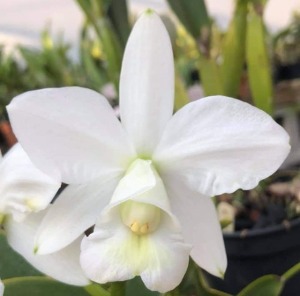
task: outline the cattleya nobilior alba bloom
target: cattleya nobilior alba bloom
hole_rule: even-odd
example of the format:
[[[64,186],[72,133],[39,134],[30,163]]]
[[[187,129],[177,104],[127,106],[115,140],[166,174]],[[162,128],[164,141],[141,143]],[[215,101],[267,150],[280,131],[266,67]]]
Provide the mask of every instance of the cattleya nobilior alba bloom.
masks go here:
[[[4,292],[4,286],[0,278],[0,296],[3,296]]]
[[[41,254],[52,253],[68,245],[80,237],[85,230],[95,225],[92,233],[83,239],[81,249],[81,265],[87,276],[94,281],[101,283],[130,279],[139,274],[149,289],[165,292],[177,286],[185,273],[190,255],[198,265],[217,276],[223,276],[227,263],[222,234],[213,203],[209,197],[217,194],[234,192],[237,188],[250,189],[257,185],[259,181],[273,173],[281,164],[289,152],[289,136],[269,115],[246,103],[222,96],[207,97],[188,104],[172,116],[174,96],[174,69],[171,45],[166,29],[157,15],[151,11],[146,11],[136,23],[129,38],[124,55],[120,80],[120,124],[111,107],[103,96],[93,91],[77,87],[38,90],[25,93],[13,99],[7,109],[15,134],[33,162],[42,170],[58,180],[69,184],[49,210],[42,222],[36,237],[36,251]]]
[[[76,285],[86,285],[90,282],[84,275],[79,263],[80,243],[79,239],[63,249],[55,253],[43,256],[33,254],[34,238],[38,227],[48,210],[47,208],[60,187],[60,182],[49,177],[34,166],[20,145],[16,144],[10,150],[1,160],[0,165],[0,177],[1,181],[0,190],[0,215],[1,219],[0,223],[3,227],[7,237],[8,242],[14,250],[21,254],[29,263],[42,272],[63,282]]]
[[[10,215],[15,221],[20,222],[24,220],[28,214],[44,210],[50,203],[60,187],[60,182],[57,181],[51,178],[36,168],[20,145],[21,144],[15,144],[5,155],[0,161],[0,177],[1,181],[0,188],[0,212],[1,220],[5,218],[5,215]]]

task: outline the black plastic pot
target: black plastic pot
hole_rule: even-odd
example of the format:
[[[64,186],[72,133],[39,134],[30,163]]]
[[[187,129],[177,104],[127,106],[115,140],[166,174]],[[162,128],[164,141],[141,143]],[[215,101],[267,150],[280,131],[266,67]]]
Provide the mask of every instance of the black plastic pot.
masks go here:
[[[294,220],[287,225],[279,225],[257,230],[252,230],[245,232],[236,232],[229,234],[224,234],[224,238],[228,259],[228,266],[224,280],[219,279],[210,275],[206,274],[209,283],[213,287],[231,294],[236,294],[244,288],[248,284],[257,278],[267,274],[276,274],[281,275],[294,265],[300,261],[300,218]],[[288,281],[282,294],[284,296],[300,296],[300,275],[298,275]]]
[[[276,72],[275,79],[278,83],[278,81],[289,80],[300,78],[300,62],[297,63],[288,65],[279,65]]]

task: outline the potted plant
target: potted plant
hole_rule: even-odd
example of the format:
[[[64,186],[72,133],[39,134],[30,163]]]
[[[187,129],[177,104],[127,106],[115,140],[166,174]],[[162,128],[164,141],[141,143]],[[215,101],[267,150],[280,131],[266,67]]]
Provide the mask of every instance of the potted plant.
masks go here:
[[[207,279],[212,286],[218,289],[226,292],[235,294],[244,288],[244,287],[257,278],[267,274],[276,274],[280,275],[300,261],[300,181],[298,171],[284,171],[277,173],[255,189],[248,191],[239,191],[233,194],[222,195],[216,198],[219,215],[221,223],[224,227],[224,238],[226,250],[228,258],[228,268],[225,274],[224,281],[206,274]],[[298,295],[300,275],[296,275],[292,280],[288,282],[282,294],[287,296]]]

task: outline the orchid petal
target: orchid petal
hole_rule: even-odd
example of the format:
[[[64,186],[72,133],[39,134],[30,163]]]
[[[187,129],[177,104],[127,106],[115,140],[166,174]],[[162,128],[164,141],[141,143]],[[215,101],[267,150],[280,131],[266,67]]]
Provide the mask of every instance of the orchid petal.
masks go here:
[[[219,277],[223,277],[227,266],[227,258],[221,229],[214,204],[210,198],[202,196],[198,193],[190,190],[178,180],[174,179],[165,179],[165,182],[169,196],[171,200],[172,211],[178,219],[182,228],[182,231],[185,242],[192,245],[191,256],[196,263],[202,268],[214,275]]]
[[[83,269],[89,278],[97,282],[102,283],[127,280],[140,275],[148,289],[163,292],[169,291],[177,286],[181,281],[187,269],[189,258],[190,247],[183,243],[181,235],[178,231],[177,224],[173,224],[171,219],[166,213],[160,226],[154,233],[148,235],[140,236],[134,234],[126,227],[122,223],[118,218],[119,214],[112,214],[113,218],[108,218],[104,219],[104,223],[97,224],[94,232],[88,237],[84,238],[82,244],[80,261]]]
[[[86,185],[69,185],[61,194],[50,209],[41,223],[37,235],[35,246],[38,254],[46,254],[54,252],[68,245],[90,227],[96,223],[97,218],[100,214],[103,208],[108,204],[114,190],[119,180],[119,176],[95,181]]]
[[[265,178],[275,172],[285,159],[290,149],[288,134],[271,117],[262,111],[246,103],[233,99],[221,96],[214,96],[201,99],[187,105],[177,112],[169,122],[155,153],[153,159],[159,168],[160,173],[165,176],[180,176],[190,188],[208,196],[232,192],[239,188],[247,190],[256,186],[260,180]]]
[[[0,212],[11,214],[13,215],[14,219],[19,221],[25,217],[29,212],[36,212],[45,209],[50,203],[61,185],[60,183],[52,179],[36,168],[20,145],[21,144],[16,144],[11,149],[3,158],[0,164],[0,177],[1,181],[0,188]]]
[[[190,247],[183,242],[180,226],[176,218],[170,211],[169,200],[162,181],[156,171],[151,161],[138,159],[133,163],[119,183],[110,203],[104,210],[98,220],[92,234],[83,240],[82,246],[81,261],[82,266],[89,278],[100,283],[130,279],[137,275],[141,276],[145,284],[149,289],[164,292],[175,288],[181,281],[187,269]],[[136,231],[130,229],[131,219],[138,219],[138,223],[143,223],[141,219],[148,219],[146,228],[152,230],[141,235]],[[134,183],[138,189],[132,191]],[[145,213],[140,216],[141,211]]]
[[[158,141],[168,120],[171,118],[173,112],[174,90],[174,70],[172,48],[168,34],[165,27],[157,14],[152,11],[146,11],[138,20],[133,28],[127,43],[123,59],[120,81],[120,107],[121,121],[134,144],[139,155],[150,156]]]
[[[141,194],[146,191],[150,190],[152,188],[156,185],[156,181],[155,176],[151,168],[152,162],[148,160],[137,159],[130,165],[126,172],[124,176],[120,181],[114,192],[111,200],[112,204],[117,204],[122,202],[128,199]]]
[[[0,278],[0,296],[3,296],[4,292],[4,286]]]
[[[146,287],[151,290],[164,293],[177,287],[182,280],[187,270],[191,248],[187,243],[188,242],[183,243],[182,233],[176,233],[170,228],[161,226],[159,230],[155,232],[150,242],[152,243],[149,259],[148,265],[140,275]]]
[[[157,173],[153,164],[150,160],[136,159],[131,165],[127,171],[125,175],[120,181],[117,186],[114,192],[112,197],[111,202],[108,208],[110,208],[127,200],[132,200],[149,204],[153,205],[160,208],[171,215],[170,210],[169,200],[162,181],[160,177]]]
[[[82,183],[110,173],[123,170],[135,155],[126,135],[112,109],[104,97],[91,90],[78,87],[66,87],[62,88],[45,89],[27,92],[14,98],[7,108],[14,132],[31,159],[38,167],[60,181],[67,183]]]
[[[82,237],[79,238],[66,248],[56,253],[49,255],[35,255],[33,252],[34,237],[38,226],[46,212],[42,211],[38,213],[29,215],[21,224],[8,217],[4,225],[8,242],[13,249],[24,257],[29,263],[42,272],[62,282],[73,285],[84,286],[89,284],[89,282],[85,275],[84,275],[79,263],[80,249],[80,242]]]

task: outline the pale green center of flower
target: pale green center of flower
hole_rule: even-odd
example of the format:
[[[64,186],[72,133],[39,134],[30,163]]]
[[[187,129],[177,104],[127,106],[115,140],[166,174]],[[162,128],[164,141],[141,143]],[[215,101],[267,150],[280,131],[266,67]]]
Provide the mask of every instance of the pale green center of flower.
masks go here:
[[[120,211],[122,222],[131,229],[132,232],[138,235],[144,235],[155,231],[158,227],[160,223],[161,217],[161,210],[157,207],[149,204],[133,201],[125,201],[120,207]]]

